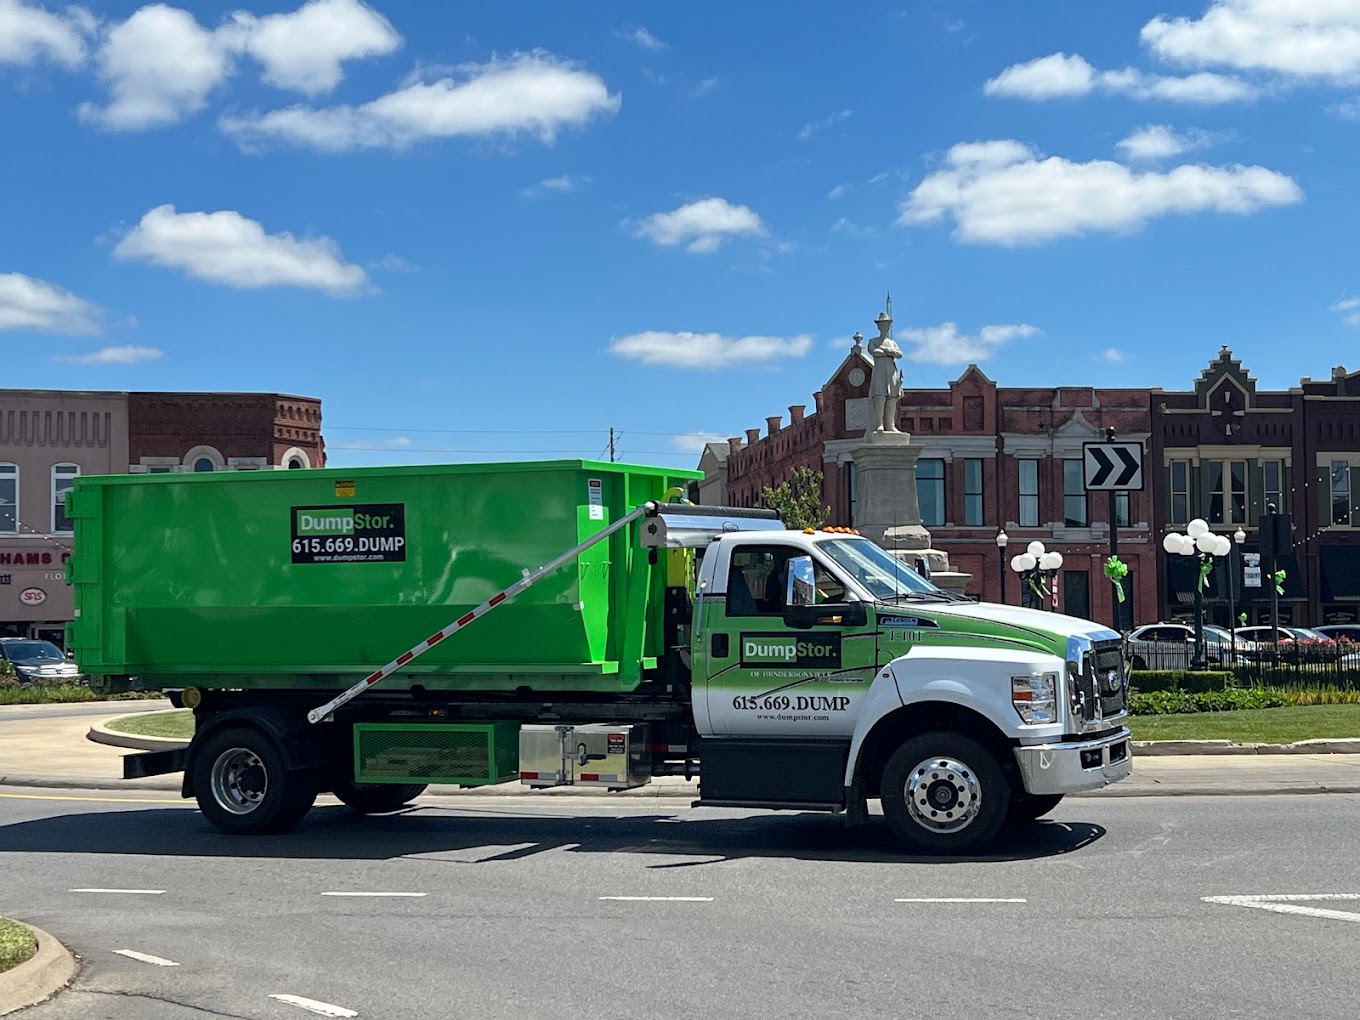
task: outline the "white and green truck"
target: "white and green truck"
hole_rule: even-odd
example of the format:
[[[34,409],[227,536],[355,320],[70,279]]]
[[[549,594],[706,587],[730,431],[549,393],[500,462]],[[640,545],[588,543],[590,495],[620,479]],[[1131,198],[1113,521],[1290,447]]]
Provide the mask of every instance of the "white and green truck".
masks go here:
[[[184,771],[183,792],[225,833],[258,833],[289,828],[327,791],[363,812],[393,811],[432,783],[489,784],[516,778],[533,786],[589,785],[617,791],[676,774],[699,778],[697,806],[836,812],[863,823],[877,798],[891,832],[911,851],[963,853],[985,846],[1008,822],[1038,818],[1071,793],[1101,788],[1131,774],[1127,668],[1121,636],[1090,622],[1052,613],[961,600],[940,590],[877,545],[844,529],[790,531],[769,511],[688,505],[675,496],[691,473],[574,460],[532,464],[80,479],[68,505],[77,530],[71,575],[78,609],[70,640],[84,669],[111,688],[134,676],[195,709],[196,734],[188,749],[128,756],[127,777]]]

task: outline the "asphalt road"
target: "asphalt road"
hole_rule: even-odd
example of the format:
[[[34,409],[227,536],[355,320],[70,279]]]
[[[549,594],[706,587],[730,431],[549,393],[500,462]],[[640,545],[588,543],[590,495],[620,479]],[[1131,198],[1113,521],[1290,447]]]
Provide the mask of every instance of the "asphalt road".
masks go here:
[[[985,860],[902,859],[878,824],[851,834],[829,816],[691,810],[666,803],[423,800],[409,815],[364,820],[339,807],[319,807],[293,835],[229,839],[210,830],[194,811],[167,797],[0,791],[0,907],[65,939],[85,961],[75,989],[22,1015],[25,1020],[177,1020],[218,1016],[304,1019],[331,1005],[367,1018],[532,1018],[651,1016],[666,1018],[1066,1018],[1090,1020],[1162,1017],[1334,1019],[1360,1016],[1360,869],[1355,841],[1360,795],[1077,800],[1020,832]],[[1206,902],[1205,897],[1354,896],[1311,900]],[[326,893],[403,893],[408,896],[334,896]],[[178,966],[117,955],[122,949]],[[270,996],[311,999],[310,1007]]]
[[[163,711],[173,707],[167,700],[158,698],[115,702],[94,702],[34,705],[30,706],[7,706],[0,713],[0,725],[7,723],[21,723],[39,720],[87,718],[97,720],[116,715],[150,711]]]

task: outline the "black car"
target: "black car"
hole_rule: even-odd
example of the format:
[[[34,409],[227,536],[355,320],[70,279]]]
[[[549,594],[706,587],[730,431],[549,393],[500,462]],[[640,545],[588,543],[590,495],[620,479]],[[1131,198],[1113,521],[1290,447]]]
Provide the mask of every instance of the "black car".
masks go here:
[[[9,637],[0,639],[0,661],[7,661],[12,665],[21,686],[37,681],[75,683],[80,675],[78,667],[52,642],[34,639]]]

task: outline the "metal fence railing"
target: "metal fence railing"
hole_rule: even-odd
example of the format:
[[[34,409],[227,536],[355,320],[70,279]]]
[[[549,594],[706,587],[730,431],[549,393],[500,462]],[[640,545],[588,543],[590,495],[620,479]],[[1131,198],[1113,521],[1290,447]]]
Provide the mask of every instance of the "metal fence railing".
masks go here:
[[[1300,687],[1334,687],[1342,689],[1360,689],[1360,643],[1341,642],[1328,646],[1310,646],[1303,643],[1282,642],[1278,645],[1258,644],[1246,649],[1238,648],[1235,655],[1230,645],[1206,641],[1204,669],[1234,673],[1237,686]],[[1128,651],[1134,670],[1187,671],[1196,667],[1193,643],[1147,642],[1130,641]]]

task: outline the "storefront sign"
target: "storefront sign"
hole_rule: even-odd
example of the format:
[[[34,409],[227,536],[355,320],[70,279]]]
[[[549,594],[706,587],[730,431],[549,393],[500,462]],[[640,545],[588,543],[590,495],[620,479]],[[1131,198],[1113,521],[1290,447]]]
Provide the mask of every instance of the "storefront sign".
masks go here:
[[[43,604],[47,599],[47,594],[43,589],[35,587],[31,587],[23,590],[19,593],[19,600],[23,605],[30,606],[37,606]]]
[[[1261,557],[1260,553],[1243,553],[1243,587],[1254,587],[1258,588],[1262,586]]]

